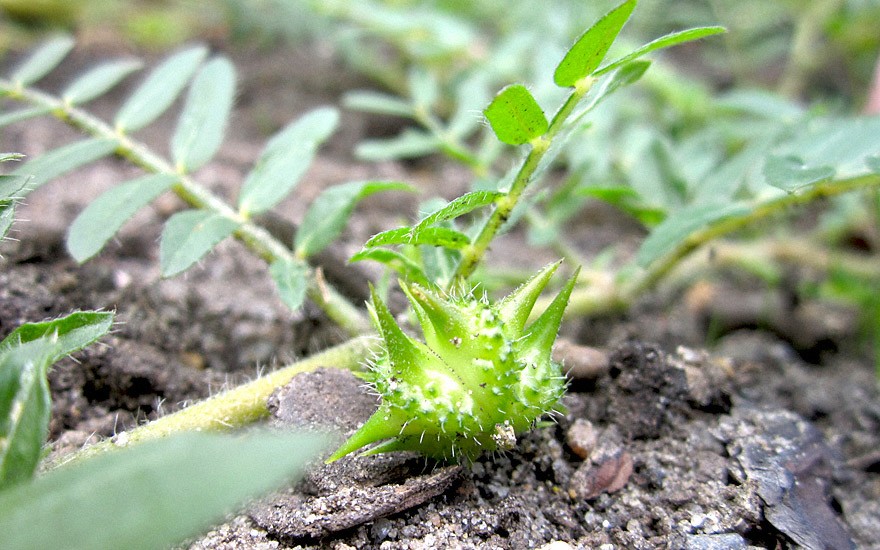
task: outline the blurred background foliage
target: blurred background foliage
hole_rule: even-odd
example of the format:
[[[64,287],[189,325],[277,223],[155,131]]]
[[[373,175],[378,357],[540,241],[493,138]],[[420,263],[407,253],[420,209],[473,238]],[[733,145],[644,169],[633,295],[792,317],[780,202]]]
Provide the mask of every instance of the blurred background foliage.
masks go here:
[[[567,241],[566,228],[588,202],[599,200],[613,205],[650,231],[668,218],[709,201],[773,197],[781,191],[766,181],[768,150],[808,159],[812,141],[833,142],[835,156],[821,159],[839,167],[864,159],[865,150],[855,147],[859,156],[847,156],[849,145],[865,143],[869,155],[880,131],[877,117],[854,117],[880,111],[880,76],[878,72],[880,0],[643,0],[610,54],[614,57],[667,32],[700,25],[724,25],[728,34],[664,52],[637,85],[613,96],[566,145],[557,162],[565,163],[571,177],[553,183],[531,201],[527,219],[531,244],[550,246],[579,263],[606,266],[614,249],[585,259]],[[356,71],[372,84],[370,95],[349,95],[347,106],[411,119],[411,126],[394,138],[363,143],[357,152],[367,160],[420,157],[440,153],[466,164],[473,172],[475,189],[492,174],[498,179],[503,151],[477,119],[494,92],[510,82],[524,82],[549,113],[565,93],[552,85],[552,70],[566,49],[585,27],[616,4],[618,0],[558,0],[544,5],[525,0],[109,0],[0,0],[0,54],[23,47],[55,28],[75,33],[80,43],[162,52],[186,41],[201,40],[230,51],[239,46],[292,49],[308,42],[327,46],[347,70]],[[783,213],[745,237],[767,237],[779,244],[794,238],[831,257],[818,276],[800,285],[803,295],[857,304],[875,351],[880,350],[880,306],[875,292],[880,276],[875,268],[849,269],[866,258],[875,262],[880,248],[880,194],[868,191],[835,197],[811,212],[814,220],[808,232],[791,225],[796,213]],[[746,258],[741,261],[772,286],[783,278],[771,262]]]
[[[254,41],[275,44],[283,40],[292,47],[302,40],[332,40],[350,63],[369,73],[381,68],[359,65],[380,50],[388,61],[397,67],[414,64],[444,72],[450,77],[479,63],[491,64],[500,80],[535,80],[534,67],[571,43],[587,23],[617,4],[609,0],[580,1],[560,0],[541,7],[524,0],[102,0],[0,0],[0,53],[48,28],[70,30],[85,38],[113,35],[138,48],[164,50],[191,39]],[[872,77],[880,40],[876,25],[880,18],[880,0],[747,0],[736,2],[721,0],[655,0],[641,2],[638,13],[622,35],[633,43],[691,26],[719,24],[730,30],[725,38],[686,48],[675,54],[698,79],[719,87],[758,85],[803,99],[830,98],[855,106],[862,102]],[[389,73],[374,75],[391,88],[402,84]]]

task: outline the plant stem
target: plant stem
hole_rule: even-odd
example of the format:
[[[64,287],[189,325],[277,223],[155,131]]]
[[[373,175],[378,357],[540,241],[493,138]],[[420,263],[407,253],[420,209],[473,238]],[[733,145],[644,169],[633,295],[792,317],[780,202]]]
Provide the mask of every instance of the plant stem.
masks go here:
[[[837,195],[856,190],[880,187],[880,174],[870,174],[842,180],[819,183],[799,193],[788,194],[776,199],[757,206],[747,215],[725,219],[693,233],[662,259],[653,263],[630,285],[621,291],[621,296],[625,303],[631,303],[635,297],[652,288],[661,280],[687,256],[696,249],[717,238],[788,208],[809,203],[818,199]]]
[[[514,179],[509,191],[496,202],[494,209],[474,241],[462,250],[462,257],[453,279],[453,284],[467,279],[472,273],[485,254],[494,238],[510,216],[529,184],[542,159],[549,149],[553,139],[561,130],[565,122],[580,101],[593,85],[593,79],[587,76],[575,85],[573,90],[554,116],[546,133],[530,142],[531,148]]]
[[[289,248],[272,236],[266,229],[251,222],[188,175],[180,173],[164,158],[154,153],[147,147],[85,111],[72,106],[56,97],[31,88],[21,88],[6,80],[0,78],[0,95],[19,100],[48,109],[53,116],[93,137],[115,140],[118,144],[116,153],[147,172],[171,175],[179,179],[172,189],[177,195],[194,208],[205,209],[234,221],[238,226],[234,234],[249,249],[268,263],[279,261],[300,262]],[[313,269],[308,269],[308,296],[339,326],[351,335],[356,335],[371,331],[371,326],[365,314],[337,291],[325,283],[318,282]]]
[[[65,456],[45,467],[50,469],[84,459],[115,449],[185,431],[224,431],[243,427],[268,416],[267,399],[275,389],[286,384],[296,375],[323,367],[329,367],[356,370],[363,365],[365,356],[376,349],[381,341],[371,336],[361,336],[244,384],[146,424]]]

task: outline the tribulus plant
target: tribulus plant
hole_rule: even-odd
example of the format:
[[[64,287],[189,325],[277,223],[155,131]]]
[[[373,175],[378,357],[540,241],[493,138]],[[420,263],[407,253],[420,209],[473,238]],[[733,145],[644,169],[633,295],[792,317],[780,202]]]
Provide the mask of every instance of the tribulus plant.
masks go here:
[[[455,296],[414,284],[401,283],[417,318],[425,340],[424,344],[404,333],[382,300],[373,292],[370,311],[372,319],[384,342],[382,353],[373,363],[367,377],[382,400],[380,407],[361,428],[330,457],[332,461],[374,442],[383,441],[363,454],[413,449],[433,458],[445,460],[471,460],[484,451],[510,450],[515,442],[515,434],[526,430],[545,413],[556,411],[565,387],[565,379],[558,364],[552,361],[551,352],[576,276],[572,277],[542,314],[527,327],[527,322],[538,297],[558,267],[557,263],[547,267],[504,299],[494,304],[473,295]]]

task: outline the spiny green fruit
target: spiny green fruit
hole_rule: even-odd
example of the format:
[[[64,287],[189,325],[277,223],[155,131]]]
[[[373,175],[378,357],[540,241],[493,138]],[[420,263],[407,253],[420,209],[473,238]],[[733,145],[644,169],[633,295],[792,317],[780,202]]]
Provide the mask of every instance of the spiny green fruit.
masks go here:
[[[401,283],[421,327],[426,342],[417,341],[403,332],[382,300],[373,292],[370,313],[384,343],[384,350],[371,366],[368,379],[382,399],[379,409],[327,461],[331,462],[372,443],[382,442],[362,453],[367,454],[404,450],[412,450],[440,460],[472,460],[484,451],[511,449],[515,443],[515,434],[525,431],[543,414],[557,410],[559,400],[565,391],[565,379],[558,364],[551,361],[551,351],[577,275],[573,276],[537,320],[526,327],[527,321],[537,299],[558,266],[558,262],[548,266],[500,302],[491,305],[485,298],[447,296],[414,284]]]

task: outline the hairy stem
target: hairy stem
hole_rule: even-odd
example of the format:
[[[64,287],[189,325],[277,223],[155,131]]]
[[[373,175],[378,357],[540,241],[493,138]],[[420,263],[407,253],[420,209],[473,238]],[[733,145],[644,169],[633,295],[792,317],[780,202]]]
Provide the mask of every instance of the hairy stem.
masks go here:
[[[8,81],[0,79],[0,96],[5,96],[48,109],[55,117],[93,137],[116,140],[118,146],[115,153],[148,172],[172,175],[179,179],[172,189],[178,196],[194,208],[205,209],[234,221],[238,226],[234,235],[255,254],[269,263],[280,260],[294,262],[300,262],[289,248],[272,236],[266,229],[251,222],[222,200],[186,174],[181,174],[167,160],[151,151],[148,147],[83,110],[72,106],[56,97],[31,88],[21,88]],[[309,269],[308,296],[337,324],[351,335],[362,334],[371,330],[369,322],[365,314],[332,287],[318,280],[313,269]]]
[[[640,297],[663,281],[669,281],[673,271],[680,269],[685,271],[680,277],[687,278],[704,266],[707,259],[684,263],[692,253],[710,242],[714,242],[711,263],[716,266],[726,263],[754,263],[789,262],[825,272],[836,266],[860,277],[880,277],[880,263],[875,259],[841,253],[828,253],[806,239],[788,238],[783,241],[770,241],[753,244],[717,242],[720,237],[794,206],[806,204],[815,200],[861,189],[880,189],[880,175],[871,174],[817,185],[801,193],[787,195],[757,207],[749,215],[722,220],[692,234],[667,255],[654,263],[639,275],[631,278],[621,277],[628,269],[617,270],[618,276],[606,271],[583,271],[565,312],[566,317],[594,316],[626,310]],[[539,311],[547,306],[546,299],[540,297],[535,309]]]
[[[586,77],[575,85],[574,89],[553,117],[547,132],[530,143],[531,148],[514,179],[508,192],[496,202],[495,207],[475,240],[468,246],[462,250],[462,257],[453,280],[453,284],[465,280],[472,274],[498,232],[509,218],[530,183],[542,159],[547,152],[553,139],[562,129],[565,122],[572,113],[577,105],[590,89],[594,79]]]
[[[652,288],[693,251],[711,241],[754,222],[795,206],[806,204],[822,198],[838,195],[856,190],[876,188],[880,187],[880,174],[870,174],[847,179],[817,184],[801,192],[784,195],[777,199],[757,206],[746,216],[724,219],[692,234],[662,259],[650,265],[645,272],[621,293],[625,303],[631,303],[633,299]]]
[[[267,399],[275,389],[287,383],[296,375],[323,367],[330,367],[355,370],[361,367],[366,356],[377,348],[381,341],[371,336],[361,336],[244,384],[146,424],[70,454],[47,466],[53,468],[94,456],[115,449],[185,431],[221,431],[244,427],[268,416]]]

